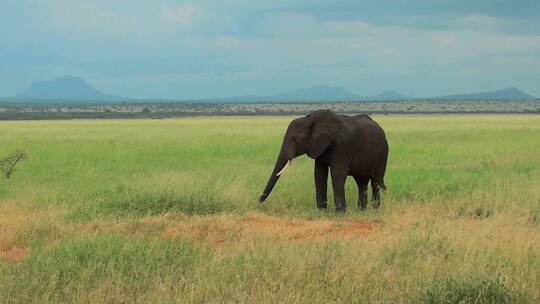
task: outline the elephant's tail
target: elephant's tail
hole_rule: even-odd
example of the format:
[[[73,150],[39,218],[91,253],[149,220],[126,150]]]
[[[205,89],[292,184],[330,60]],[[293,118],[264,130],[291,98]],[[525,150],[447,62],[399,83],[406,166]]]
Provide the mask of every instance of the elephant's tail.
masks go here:
[[[383,179],[382,183],[381,188],[382,191],[386,191],[387,189],[386,185],[385,184]]]

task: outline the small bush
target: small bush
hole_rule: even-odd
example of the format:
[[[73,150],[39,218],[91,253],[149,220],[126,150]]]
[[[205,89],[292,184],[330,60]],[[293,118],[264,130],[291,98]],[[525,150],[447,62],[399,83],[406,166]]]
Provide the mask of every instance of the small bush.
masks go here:
[[[529,222],[534,226],[539,226],[540,224],[540,207],[535,207],[535,208],[529,211]]]
[[[9,179],[17,170],[16,166],[22,161],[24,161],[28,159],[28,157],[27,153],[19,150],[17,150],[9,155],[3,159],[0,159],[0,170],[4,173],[5,177]]]
[[[432,304],[504,304],[524,303],[523,298],[518,294],[507,287],[501,279],[484,276],[456,276],[454,277],[442,278],[431,282],[425,286],[417,300],[417,303]]]
[[[469,217],[475,219],[479,219],[479,220],[487,218],[493,216],[495,213],[493,209],[485,206],[470,206],[466,207],[462,206],[458,209],[458,216],[463,217]]]

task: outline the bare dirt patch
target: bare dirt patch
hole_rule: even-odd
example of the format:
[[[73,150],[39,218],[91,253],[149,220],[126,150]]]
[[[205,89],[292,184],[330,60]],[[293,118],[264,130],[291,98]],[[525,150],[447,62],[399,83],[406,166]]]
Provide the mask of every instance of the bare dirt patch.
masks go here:
[[[239,242],[259,239],[305,241],[325,241],[334,239],[347,240],[352,240],[364,237],[374,233],[379,230],[375,224],[360,219],[348,220],[313,220],[280,218],[257,213],[250,213],[243,217],[222,216],[204,217],[198,219],[177,224],[164,230],[161,236],[168,237],[182,237],[197,241],[206,241],[217,247],[223,247],[229,243],[233,245]]]
[[[20,247],[16,245],[6,249],[0,249],[0,256],[5,259],[11,262],[18,262],[24,259],[26,256],[30,251],[30,249],[26,247]]]
[[[258,214],[249,214],[243,219],[242,224],[248,226],[253,230],[262,233],[267,233],[284,236],[284,237],[297,240],[302,240],[321,239],[325,240],[334,238],[347,239],[351,239],[368,235],[374,232],[375,228],[374,224],[360,220],[345,220],[341,221],[321,220],[286,219]]]

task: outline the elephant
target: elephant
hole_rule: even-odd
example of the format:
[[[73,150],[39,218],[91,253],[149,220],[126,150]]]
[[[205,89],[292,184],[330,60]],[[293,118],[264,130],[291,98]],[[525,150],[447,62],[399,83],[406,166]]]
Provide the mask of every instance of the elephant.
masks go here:
[[[291,163],[293,158],[306,154],[315,161],[314,168],[314,179],[316,191],[316,203],[318,208],[325,210],[327,206],[327,185],[328,173],[330,169],[336,212],[346,212],[345,183],[347,176],[353,176],[358,186],[358,209],[363,210],[367,208],[367,188],[370,181],[372,190],[372,208],[378,208],[380,204],[380,191],[385,190],[384,177],[386,169],[389,148],[385,133],[381,126],[367,115],[339,115],[329,110],[318,110],[304,117],[295,119],[290,123],[284,137],[273,171],[259,200],[260,205],[264,202],[271,192],[279,178]]]

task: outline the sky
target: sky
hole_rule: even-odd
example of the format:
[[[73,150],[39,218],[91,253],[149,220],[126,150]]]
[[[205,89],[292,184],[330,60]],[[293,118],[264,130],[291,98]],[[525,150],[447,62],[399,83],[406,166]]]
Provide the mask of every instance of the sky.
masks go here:
[[[540,1],[509,0],[362,0],[287,0],[260,1],[248,0],[149,1],[145,0],[3,0],[0,12],[0,97],[14,96],[35,82],[70,75],[81,77],[102,91],[130,98],[197,99],[257,94],[268,95],[295,89],[322,85],[343,86],[357,95],[374,95],[391,88],[407,96],[419,97],[494,90],[514,86],[540,98]]]

